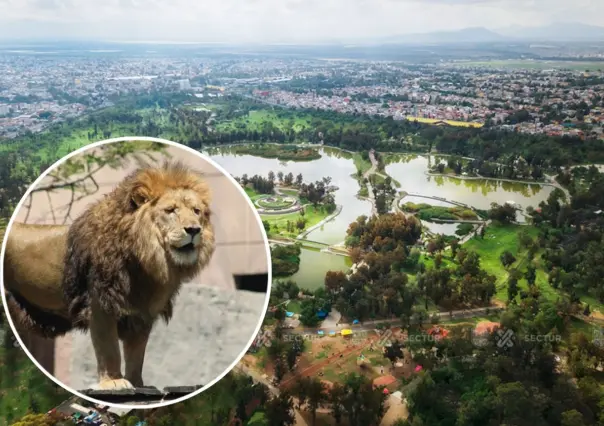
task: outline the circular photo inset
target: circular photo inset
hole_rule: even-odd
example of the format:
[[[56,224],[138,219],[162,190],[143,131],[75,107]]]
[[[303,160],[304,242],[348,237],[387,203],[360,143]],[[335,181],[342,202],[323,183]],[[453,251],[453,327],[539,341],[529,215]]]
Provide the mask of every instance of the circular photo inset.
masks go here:
[[[11,217],[2,246],[2,297],[11,328],[28,356],[49,377],[70,392],[95,403],[127,408],[140,407],[151,408],[176,403],[199,393],[226,375],[246,353],[260,328],[269,301],[271,276],[270,249],[262,221],[250,199],[232,176],[207,157],[182,145],[156,138],[139,137],[114,139],[91,144],[61,159],[41,175],[28,190]]]

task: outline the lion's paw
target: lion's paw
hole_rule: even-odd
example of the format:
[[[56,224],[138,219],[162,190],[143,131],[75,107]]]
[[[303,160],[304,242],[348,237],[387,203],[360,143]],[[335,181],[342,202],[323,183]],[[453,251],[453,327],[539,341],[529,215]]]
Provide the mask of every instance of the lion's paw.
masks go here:
[[[124,379],[115,379],[113,380],[103,380],[97,385],[97,389],[104,390],[117,390],[130,389],[134,389],[134,387],[128,380]]]

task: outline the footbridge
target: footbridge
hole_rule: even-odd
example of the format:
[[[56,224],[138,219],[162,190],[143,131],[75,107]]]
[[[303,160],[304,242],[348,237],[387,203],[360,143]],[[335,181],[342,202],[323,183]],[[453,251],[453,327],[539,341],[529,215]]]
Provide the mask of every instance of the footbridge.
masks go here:
[[[448,200],[443,197],[430,196],[426,195],[413,193],[401,192],[399,200],[399,204],[407,197],[415,197],[434,200],[443,202],[462,207],[470,209],[473,209],[473,207],[463,203],[456,201]]]
[[[304,239],[295,239],[297,240],[289,239],[284,240],[268,239],[270,246],[281,245],[289,245],[300,244],[304,248],[314,250],[318,250],[322,252],[335,255],[348,256],[348,250],[340,244],[335,245],[331,245],[327,243],[316,241]]]

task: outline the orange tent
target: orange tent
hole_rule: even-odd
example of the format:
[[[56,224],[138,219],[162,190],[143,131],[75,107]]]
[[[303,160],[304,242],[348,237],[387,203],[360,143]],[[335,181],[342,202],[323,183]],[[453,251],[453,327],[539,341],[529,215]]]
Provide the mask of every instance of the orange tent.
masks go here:
[[[397,381],[397,380],[394,376],[390,375],[387,375],[376,378],[373,382],[373,386],[374,388],[391,385],[393,383]]]
[[[500,323],[488,321],[482,321],[477,324],[475,328],[474,333],[479,335],[489,333],[491,333],[495,328],[500,327]]]

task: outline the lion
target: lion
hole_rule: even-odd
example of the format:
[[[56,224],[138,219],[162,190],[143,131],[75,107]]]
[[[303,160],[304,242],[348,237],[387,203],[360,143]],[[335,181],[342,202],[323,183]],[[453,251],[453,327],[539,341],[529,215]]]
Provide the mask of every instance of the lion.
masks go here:
[[[146,347],[153,326],[159,318],[168,323],[172,317],[173,302],[182,284],[202,271],[208,264],[215,250],[215,234],[210,219],[211,192],[203,177],[180,163],[168,163],[139,169],[127,177],[110,193],[92,205],[69,226],[13,224],[7,238],[4,262],[4,287],[7,297],[8,310],[17,328],[30,331],[47,338],[63,335],[72,330],[89,331],[97,362],[98,382],[97,389],[128,389],[144,386],[142,375]],[[121,371],[120,339],[124,345],[125,375]]]

